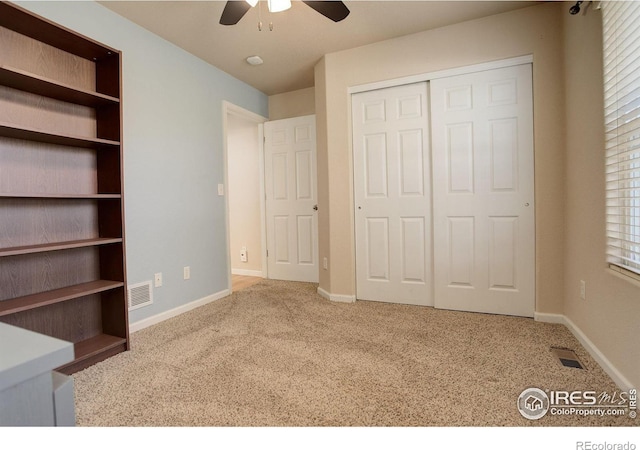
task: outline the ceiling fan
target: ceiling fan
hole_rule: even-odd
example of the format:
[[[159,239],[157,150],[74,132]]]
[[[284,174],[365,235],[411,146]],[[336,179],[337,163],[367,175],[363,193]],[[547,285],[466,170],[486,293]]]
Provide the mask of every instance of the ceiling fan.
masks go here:
[[[311,1],[303,0],[301,1],[319,13],[335,22],[339,22],[348,16],[350,11],[342,1],[321,0],[317,1]],[[238,23],[243,16],[247,13],[249,9],[257,4],[259,0],[230,0],[227,1],[221,16],[219,23],[223,25],[234,25]],[[277,12],[287,10],[291,5],[290,0],[268,0],[269,12]]]

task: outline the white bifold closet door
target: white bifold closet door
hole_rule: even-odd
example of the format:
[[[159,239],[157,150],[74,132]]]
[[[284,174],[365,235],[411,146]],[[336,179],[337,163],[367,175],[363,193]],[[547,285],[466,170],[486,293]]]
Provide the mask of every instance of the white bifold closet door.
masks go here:
[[[424,305],[432,305],[432,286],[431,209],[429,131],[427,84],[425,82],[354,94],[352,98],[353,142],[357,299]]]
[[[317,176],[316,165],[316,137],[315,114],[293,118],[273,121],[264,123],[265,145],[265,166],[266,226],[268,278],[274,279],[309,282],[317,282],[319,277],[318,266]]]
[[[434,305],[439,308],[533,317],[535,302],[534,158],[533,149],[533,113],[531,64],[516,66],[439,79],[430,82],[432,128],[433,174],[434,260]]]

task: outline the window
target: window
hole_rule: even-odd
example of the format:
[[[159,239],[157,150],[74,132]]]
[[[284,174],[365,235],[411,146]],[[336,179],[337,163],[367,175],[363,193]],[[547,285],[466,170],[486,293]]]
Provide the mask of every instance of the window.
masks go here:
[[[602,2],[603,17],[605,116],[606,162],[607,259],[613,268],[620,268],[622,272],[629,271],[635,274],[640,274],[640,2],[635,1],[623,2]]]

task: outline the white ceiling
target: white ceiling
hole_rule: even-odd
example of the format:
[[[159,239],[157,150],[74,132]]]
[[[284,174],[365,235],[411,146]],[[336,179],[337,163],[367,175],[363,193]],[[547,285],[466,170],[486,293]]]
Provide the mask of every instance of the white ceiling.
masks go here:
[[[429,0],[397,1],[360,0],[344,2],[352,13],[343,21],[334,23],[298,0],[293,0],[291,9],[275,14],[269,13],[265,2],[261,0],[258,6],[250,10],[235,26],[222,26],[218,22],[226,1],[130,1],[101,1],[102,5],[265,93],[271,95],[314,86],[314,66],[324,54],[359,46],[417,32],[530,6],[538,2],[512,1],[433,1]],[[251,55],[259,55],[265,62],[259,66],[251,66],[244,60]],[[257,29],[259,14],[263,23],[262,32]],[[273,31],[269,31],[269,22],[273,22]]]

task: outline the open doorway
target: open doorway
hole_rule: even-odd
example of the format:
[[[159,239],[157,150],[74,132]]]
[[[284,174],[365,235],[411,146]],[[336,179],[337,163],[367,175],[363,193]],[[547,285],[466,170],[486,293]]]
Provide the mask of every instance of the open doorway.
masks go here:
[[[230,291],[233,291],[232,275],[259,277],[267,278],[265,233],[264,226],[265,221],[264,196],[263,124],[267,119],[230,103],[224,102],[223,107],[225,151],[225,171],[227,240],[228,284]]]

